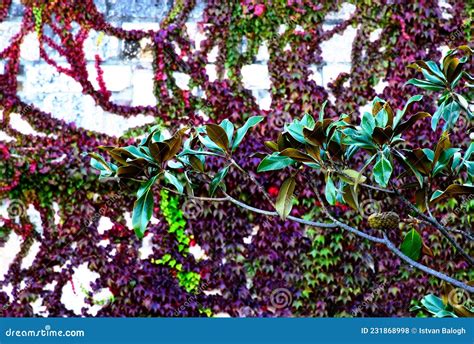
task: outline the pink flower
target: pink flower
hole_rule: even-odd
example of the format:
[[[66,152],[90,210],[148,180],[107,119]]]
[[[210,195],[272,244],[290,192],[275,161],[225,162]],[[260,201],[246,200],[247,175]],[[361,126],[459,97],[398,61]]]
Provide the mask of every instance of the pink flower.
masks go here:
[[[260,17],[260,16],[264,14],[266,7],[265,9],[265,5],[261,4],[257,4],[254,9],[254,13],[255,15]]]

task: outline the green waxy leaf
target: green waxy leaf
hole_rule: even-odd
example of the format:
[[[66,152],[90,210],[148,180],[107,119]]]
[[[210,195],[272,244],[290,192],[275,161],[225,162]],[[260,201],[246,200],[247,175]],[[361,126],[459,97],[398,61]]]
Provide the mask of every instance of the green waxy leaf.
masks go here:
[[[414,229],[413,229],[408,232],[403,241],[400,248],[403,253],[407,256],[413,260],[417,261],[420,257],[421,256],[422,244],[422,239],[419,233]]]
[[[417,79],[413,78],[415,79],[411,79],[405,84],[410,84],[423,89],[433,91],[441,91],[445,89],[445,87],[438,84],[433,83],[428,81]]]
[[[228,171],[229,167],[230,166],[226,166],[217,173],[216,174],[212,180],[210,184],[210,194],[212,197],[215,193],[219,185],[225,177]]]
[[[386,187],[387,186],[390,179],[393,169],[391,164],[389,160],[382,154],[378,158],[373,170],[374,176],[376,183],[382,186],[382,187]]]
[[[329,175],[326,182],[325,195],[326,199],[330,205],[335,205],[337,200],[337,190],[333,181],[331,177]]]
[[[294,160],[288,157],[282,156],[280,156],[278,152],[277,152],[266,157],[262,160],[257,168],[257,172],[264,172],[282,169],[294,164],[295,162]]]
[[[234,125],[228,119],[224,119],[220,124],[220,125],[225,131],[227,135],[228,139],[228,140],[231,144],[234,131]]]
[[[362,117],[361,123],[361,127],[364,131],[366,135],[371,136],[373,132],[376,125],[375,120],[375,118],[371,113],[365,112]]]
[[[291,177],[286,179],[281,186],[276,202],[275,206],[276,210],[282,219],[285,220],[290,213],[292,208],[292,201],[296,182],[295,178]]]
[[[165,182],[174,186],[179,193],[183,193],[184,188],[182,183],[178,180],[176,176],[166,171],[164,173],[164,178]]]
[[[235,139],[232,146],[232,151],[233,151],[237,148],[250,128],[256,125],[261,122],[264,118],[263,116],[254,116],[249,118],[243,126],[237,130],[236,134]]]
[[[152,216],[154,203],[153,194],[151,191],[151,188],[156,181],[158,175],[153,177],[148,181],[142,184],[142,186],[138,189],[137,194],[137,199],[134,204],[133,212],[132,217],[132,224],[135,232],[138,238],[143,238],[146,228]]]

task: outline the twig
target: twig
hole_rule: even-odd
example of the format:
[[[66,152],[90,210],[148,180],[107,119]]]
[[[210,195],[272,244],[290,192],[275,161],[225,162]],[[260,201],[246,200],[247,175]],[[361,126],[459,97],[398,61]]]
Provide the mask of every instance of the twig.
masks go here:
[[[240,171],[250,180],[254,183],[267,200],[272,206],[275,209],[275,205],[273,201],[267,193],[263,187],[256,179],[256,178],[247,171],[240,166],[235,160],[231,158],[230,160],[231,164],[237,168]]]
[[[440,224],[432,215],[428,216],[423,213],[415,206],[409,201],[399,192],[395,188],[394,191],[400,199],[421,217],[421,218],[429,223],[441,232],[445,237],[459,252],[467,261],[471,266],[474,266],[474,259],[470,255],[466,253],[460,245],[453,239],[449,233],[449,229]]]
[[[471,293],[474,293],[474,287],[467,285],[467,284],[443,274],[411,259],[400,251],[396,247],[387,237],[381,238],[370,235],[345,224],[335,219],[331,216],[334,223],[321,223],[294,217],[289,215],[286,219],[296,222],[315,227],[326,228],[332,228],[339,227],[373,242],[383,244],[397,256],[411,265],[425,272]],[[225,197],[221,198],[214,198],[190,196],[186,195],[170,189],[166,189],[179,195],[203,201],[229,201],[247,210],[267,216],[278,216],[277,212],[267,211],[253,207],[235,199],[224,192]]]

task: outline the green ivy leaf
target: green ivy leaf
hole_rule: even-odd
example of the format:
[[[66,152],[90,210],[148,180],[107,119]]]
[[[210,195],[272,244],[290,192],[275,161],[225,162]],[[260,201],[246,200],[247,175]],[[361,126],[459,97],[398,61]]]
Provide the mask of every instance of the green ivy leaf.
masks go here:
[[[283,221],[290,214],[293,204],[292,200],[296,183],[295,178],[291,177],[284,181],[280,188],[277,198],[275,206],[276,210],[282,219]]]
[[[253,127],[262,121],[265,118],[262,116],[254,116],[249,118],[243,126],[237,130],[235,139],[232,146],[232,151],[233,151],[237,148],[250,128]]]
[[[421,255],[422,243],[422,239],[419,233],[414,229],[413,229],[408,232],[403,241],[400,248],[403,253],[407,256],[413,260],[417,261],[420,257]]]

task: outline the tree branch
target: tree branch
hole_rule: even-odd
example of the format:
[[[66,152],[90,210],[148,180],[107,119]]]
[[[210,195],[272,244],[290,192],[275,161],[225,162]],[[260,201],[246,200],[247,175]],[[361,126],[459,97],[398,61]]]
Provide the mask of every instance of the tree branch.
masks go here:
[[[400,199],[421,217],[421,218],[429,223],[441,232],[445,237],[459,252],[467,261],[471,266],[474,266],[474,259],[468,254],[464,250],[451,236],[448,229],[442,225],[432,216],[428,216],[423,213],[415,206],[409,201],[399,192],[395,188],[394,191]]]
[[[411,265],[425,272],[471,293],[474,293],[474,287],[430,268],[413,260],[404,254],[384,235],[384,239],[370,235],[337,220],[329,214],[331,219],[335,223],[323,223],[306,220],[292,216],[288,216],[287,219],[296,222],[314,227],[325,228],[332,228],[339,227],[350,232],[366,239],[372,242],[383,244],[397,256]],[[250,206],[232,197],[224,192],[225,197],[219,198],[197,197],[183,194],[173,190],[165,188],[173,193],[193,199],[204,201],[216,201],[220,202],[224,201],[228,201],[233,203],[244,209],[267,216],[279,216],[276,212],[264,210]],[[320,198],[319,192],[317,192],[318,197]]]

